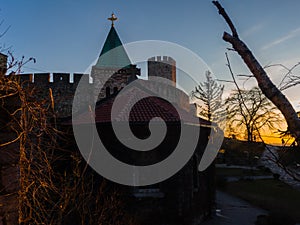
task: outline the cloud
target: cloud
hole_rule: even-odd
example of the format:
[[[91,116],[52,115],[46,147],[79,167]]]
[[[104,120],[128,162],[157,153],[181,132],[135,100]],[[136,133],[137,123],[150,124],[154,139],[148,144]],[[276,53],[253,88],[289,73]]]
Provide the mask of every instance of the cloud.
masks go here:
[[[257,24],[253,26],[246,30],[247,31],[242,32],[242,35],[244,38],[252,35],[255,34],[260,30],[265,27],[265,23],[259,23],[261,24]]]
[[[291,31],[286,35],[273,41],[270,43],[262,47],[262,50],[265,50],[271,48],[284,42],[300,34],[300,27]]]

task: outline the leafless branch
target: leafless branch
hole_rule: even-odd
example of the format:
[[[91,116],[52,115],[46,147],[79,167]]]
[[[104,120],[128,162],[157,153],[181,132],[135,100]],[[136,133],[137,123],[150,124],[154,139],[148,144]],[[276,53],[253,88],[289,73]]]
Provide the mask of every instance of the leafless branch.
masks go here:
[[[213,4],[218,8],[220,16],[221,14],[230,28],[232,32],[233,36],[234,37],[238,38],[238,34],[234,25],[233,24],[233,23],[230,18],[227,14],[225,10],[218,1],[213,1]]]
[[[223,40],[231,44],[234,50],[235,49],[256,79],[259,87],[267,98],[271,100],[277,107],[282,113],[286,120],[288,125],[288,128],[297,140],[297,142],[300,142],[300,120],[296,112],[291,104],[285,96],[273,83],[268,76],[265,70],[260,64],[247,46],[243,41],[239,39],[236,29],[233,24],[230,18],[224,9],[217,0],[212,3],[218,8],[219,14],[223,17],[230,28],[232,33],[232,35],[224,31]]]

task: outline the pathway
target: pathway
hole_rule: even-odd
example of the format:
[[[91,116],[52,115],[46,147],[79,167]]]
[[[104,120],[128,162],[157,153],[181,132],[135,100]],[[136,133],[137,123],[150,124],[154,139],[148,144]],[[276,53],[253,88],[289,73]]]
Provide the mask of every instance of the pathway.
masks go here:
[[[258,215],[262,215],[263,214],[267,216],[268,212],[262,209],[256,207],[243,200],[225,193],[218,190],[216,194],[217,209],[215,218],[202,224],[205,225],[254,225]]]

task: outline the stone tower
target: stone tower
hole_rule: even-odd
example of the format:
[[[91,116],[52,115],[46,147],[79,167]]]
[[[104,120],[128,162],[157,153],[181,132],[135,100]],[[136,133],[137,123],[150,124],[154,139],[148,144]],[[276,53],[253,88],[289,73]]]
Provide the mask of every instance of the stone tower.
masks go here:
[[[164,57],[158,56],[156,57],[152,57],[148,59],[148,76],[155,76],[162,77],[168,79],[172,81],[174,86],[176,86],[176,61],[172,58],[168,56],[162,56]]]
[[[99,93],[98,100],[108,97],[118,91],[124,87],[133,80],[137,79],[136,75],[140,75],[140,69],[136,68],[136,65],[132,65],[130,60],[124,47],[118,35],[114,26],[114,21],[118,19],[112,13],[112,17],[107,19],[112,20],[111,28],[104,44],[97,62],[92,68],[91,75],[95,86],[95,90]],[[101,85],[102,89],[100,90]]]

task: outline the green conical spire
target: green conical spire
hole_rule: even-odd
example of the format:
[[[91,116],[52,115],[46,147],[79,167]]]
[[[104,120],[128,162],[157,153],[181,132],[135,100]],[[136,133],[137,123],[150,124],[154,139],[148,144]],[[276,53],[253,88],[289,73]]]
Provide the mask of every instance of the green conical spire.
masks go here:
[[[114,27],[114,22],[117,18],[112,13],[112,17],[107,19],[112,20],[112,25],[108,35],[104,44],[98,60],[95,66],[98,67],[112,67],[121,68],[126,67],[131,64],[131,62],[121,41]],[[118,48],[114,50],[113,51],[114,48]]]

